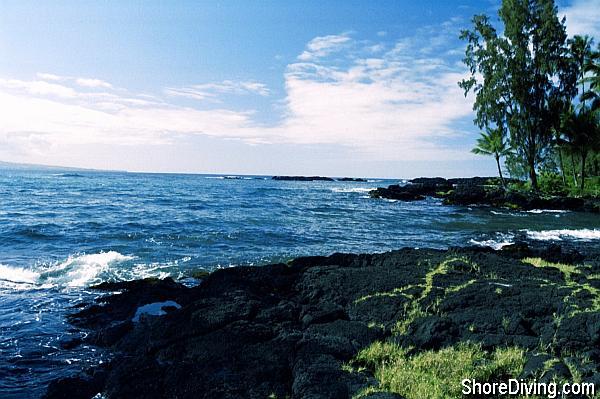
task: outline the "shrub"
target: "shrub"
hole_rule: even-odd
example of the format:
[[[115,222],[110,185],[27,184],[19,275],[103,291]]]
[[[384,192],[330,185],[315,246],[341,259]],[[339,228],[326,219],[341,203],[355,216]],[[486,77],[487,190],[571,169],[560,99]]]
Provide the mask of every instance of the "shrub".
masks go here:
[[[546,194],[553,195],[566,195],[566,190],[564,184],[563,184],[561,175],[555,172],[549,171],[543,171],[539,174],[538,181],[539,187],[542,192]]]

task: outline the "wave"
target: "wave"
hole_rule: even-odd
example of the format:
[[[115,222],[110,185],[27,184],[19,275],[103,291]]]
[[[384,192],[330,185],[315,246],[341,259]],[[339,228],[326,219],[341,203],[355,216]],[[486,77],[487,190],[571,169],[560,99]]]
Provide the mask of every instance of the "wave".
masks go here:
[[[115,251],[109,251],[94,254],[71,256],[65,261],[52,266],[40,274],[39,282],[43,284],[50,284],[54,286],[80,287],[95,283],[99,283],[102,280],[98,277],[102,272],[107,272],[114,264],[134,259],[134,257],[123,255]]]
[[[568,213],[571,211],[563,210],[541,209],[532,209],[534,210],[522,211],[508,211],[490,210],[490,213],[494,215],[503,216],[522,217],[526,217],[530,214],[555,214],[556,217],[558,217],[562,214]]]
[[[560,241],[564,239],[572,239],[585,241],[600,240],[600,229],[558,229],[556,230],[544,230],[540,231],[522,230],[528,238],[540,241]]]
[[[99,283],[104,280],[101,276],[106,274],[118,264],[134,259],[134,257],[121,254],[115,251],[110,251],[94,254],[89,254],[69,256],[65,261],[43,266],[33,269],[4,265],[0,265],[0,287],[17,289],[82,287]]]
[[[333,192],[342,193],[362,193],[371,191],[375,189],[375,188],[356,187],[348,188],[349,187],[343,188],[339,187],[335,187],[331,189]]]
[[[266,180],[266,178],[260,178],[247,176],[227,175],[225,176],[204,176],[205,179],[209,179],[228,180]]]
[[[490,213],[494,215],[501,216],[521,217],[525,217],[528,216],[524,213],[519,211],[514,212],[510,211],[504,211],[490,210]]]
[[[559,214],[571,212],[567,210],[562,210],[544,209],[535,209],[526,211],[528,213],[538,214],[545,213],[554,213]]]
[[[498,250],[506,246],[510,245],[514,243],[514,235],[510,234],[496,233],[497,237],[496,238],[476,240],[477,239],[470,239],[469,242],[474,245],[485,247],[490,247],[496,250]]]
[[[9,286],[13,288],[19,288],[19,286],[24,285],[28,286],[35,285],[39,277],[39,273],[35,272],[35,271],[19,267],[14,267],[6,265],[0,264],[0,286]]]

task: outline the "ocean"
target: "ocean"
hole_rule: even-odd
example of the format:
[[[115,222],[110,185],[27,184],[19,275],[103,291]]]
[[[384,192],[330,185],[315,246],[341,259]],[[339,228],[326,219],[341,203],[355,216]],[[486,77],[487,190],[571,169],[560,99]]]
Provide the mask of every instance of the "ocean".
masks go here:
[[[260,265],[285,261],[302,255],[326,255],[336,252],[382,252],[403,247],[446,248],[452,246],[481,245],[497,248],[521,240],[562,243],[583,249],[600,250],[600,215],[542,210],[523,212],[480,207],[445,206],[437,199],[413,202],[400,202],[369,198],[368,191],[376,187],[406,183],[401,179],[371,179],[366,182],[312,182],[276,181],[264,176],[232,176],[103,172],[70,172],[46,170],[0,170],[0,398],[38,398],[52,379],[71,375],[90,365],[106,361],[108,354],[99,349],[83,345],[73,349],[64,349],[65,343],[86,334],[67,323],[65,317],[76,305],[99,297],[89,286],[105,281],[118,281],[149,277],[172,277],[192,285],[191,272],[198,269],[211,270],[239,265]]]

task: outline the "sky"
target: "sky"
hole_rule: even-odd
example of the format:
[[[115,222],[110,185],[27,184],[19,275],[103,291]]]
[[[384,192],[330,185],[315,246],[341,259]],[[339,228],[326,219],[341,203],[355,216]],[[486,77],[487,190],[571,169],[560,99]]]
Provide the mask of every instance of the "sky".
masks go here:
[[[387,177],[495,175],[495,161],[469,153],[479,132],[473,125],[472,97],[465,97],[456,83],[468,74],[461,61],[465,44],[457,38],[474,14],[485,13],[497,20],[497,0],[343,1],[62,1],[43,2],[2,0],[0,8],[0,161],[149,172],[252,174],[280,174]],[[600,0],[557,1],[560,16],[566,15],[569,35],[587,33],[600,39]]]

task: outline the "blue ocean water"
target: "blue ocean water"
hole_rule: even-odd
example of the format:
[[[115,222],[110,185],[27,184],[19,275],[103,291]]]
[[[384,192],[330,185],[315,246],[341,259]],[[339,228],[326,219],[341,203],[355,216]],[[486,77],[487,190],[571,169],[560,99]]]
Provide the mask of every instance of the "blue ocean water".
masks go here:
[[[286,260],[303,255],[325,255],[335,252],[381,252],[406,246],[442,248],[459,245],[488,245],[497,247],[522,239],[574,243],[586,248],[600,248],[600,215],[540,210],[525,212],[500,211],[495,209],[444,206],[436,199],[410,203],[370,199],[367,194],[371,188],[403,182],[399,180],[371,180],[367,182],[308,182],[276,181],[260,176],[220,176],[198,175],[1,170],[0,179],[0,398],[39,397],[51,379],[77,372],[87,365],[105,361],[107,355],[98,349],[84,346],[71,350],[61,349],[61,342],[84,334],[66,323],[65,318],[72,306],[97,296],[88,286],[105,281],[127,280],[151,276],[184,278],[196,268],[212,269],[237,265],[258,265]]]

